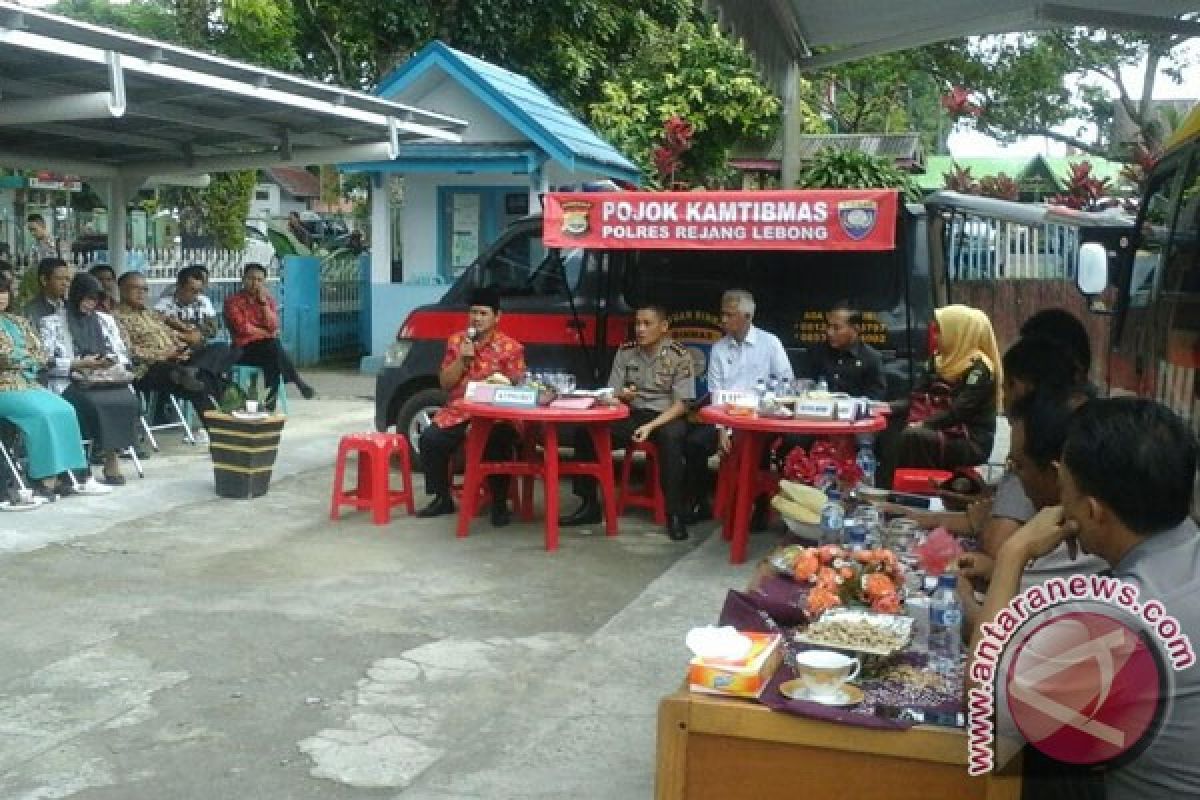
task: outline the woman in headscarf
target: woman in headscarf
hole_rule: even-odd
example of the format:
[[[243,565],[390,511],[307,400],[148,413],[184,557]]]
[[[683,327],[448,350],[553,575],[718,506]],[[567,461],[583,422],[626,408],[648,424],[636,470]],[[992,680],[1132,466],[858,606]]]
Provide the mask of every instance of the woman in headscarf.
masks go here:
[[[936,345],[934,349],[930,391],[935,393],[940,384],[943,401],[941,409],[920,420],[911,420],[900,435],[894,466],[945,469],[949,470],[985,463],[992,449],[996,425],[996,418],[1002,395],[1002,369],[994,332],[989,319],[982,311],[968,306],[951,305],[935,310]]]
[[[86,380],[99,376],[116,364],[129,370],[130,358],[114,317],[96,309],[104,290],[99,281],[88,273],[78,273],[72,278],[64,313],[43,318],[40,335],[50,356],[49,389],[59,393],[74,407],[84,436],[92,441],[93,451],[104,456],[103,482],[112,485],[124,485],[118,454],[133,446],[140,412],[138,399],[128,384],[110,385],[87,385]]]
[[[87,466],[75,410],[60,397],[37,383],[37,375],[46,362],[38,336],[24,318],[10,312],[15,287],[8,275],[0,274],[0,419],[12,424],[21,432],[27,453],[26,468],[28,476],[35,484],[35,491],[45,497],[54,498],[57,475]],[[69,481],[57,486],[62,493],[72,492]]]

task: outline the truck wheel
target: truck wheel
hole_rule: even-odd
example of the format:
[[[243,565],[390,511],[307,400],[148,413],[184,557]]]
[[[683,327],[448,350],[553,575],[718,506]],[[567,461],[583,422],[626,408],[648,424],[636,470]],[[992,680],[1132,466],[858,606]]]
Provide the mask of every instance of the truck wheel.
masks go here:
[[[395,428],[397,432],[405,434],[408,438],[413,457],[413,468],[419,468],[421,464],[419,449],[420,443],[420,435],[432,422],[433,417],[446,403],[446,393],[439,389],[429,388],[418,391],[404,402],[397,413],[395,421]]]

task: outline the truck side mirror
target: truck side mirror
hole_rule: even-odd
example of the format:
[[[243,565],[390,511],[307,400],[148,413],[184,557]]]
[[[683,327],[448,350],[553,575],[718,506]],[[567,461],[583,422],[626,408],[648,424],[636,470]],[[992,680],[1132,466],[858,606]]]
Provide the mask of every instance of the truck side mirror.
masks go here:
[[[1108,286],[1108,254],[1105,246],[1097,242],[1087,242],[1080,246],[1077,260],[1076,279],[1077,288],[1084,296],[1092,296],[1102,294]]]

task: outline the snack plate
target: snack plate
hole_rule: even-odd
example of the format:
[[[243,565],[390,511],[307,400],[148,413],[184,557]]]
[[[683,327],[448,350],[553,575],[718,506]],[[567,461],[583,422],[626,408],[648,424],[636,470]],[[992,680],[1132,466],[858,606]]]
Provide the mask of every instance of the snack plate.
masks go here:
[[[911,638],[913,621],[911,617],[897,614],[886,614],[857,609],[833,608],[825,612],[805,631],[794,635],[795,641],[806,644],[873,655],[886,656],[903,649]],[[820,628],[844,623],[850,631],[850,625],[861,630],[865,626],[869,626],[885,636],[890,635],[895,644],[890,646],[855,640],[851,637],[822,638]],[[809,635],[813,628],[819,629],[816,636]]]

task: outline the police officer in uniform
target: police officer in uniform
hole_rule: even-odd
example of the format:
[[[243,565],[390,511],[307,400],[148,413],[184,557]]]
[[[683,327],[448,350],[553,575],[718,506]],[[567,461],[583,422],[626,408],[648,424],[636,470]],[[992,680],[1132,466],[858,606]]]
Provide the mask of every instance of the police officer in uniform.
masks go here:
[[[693,359],[684,348],[669,337],[669,323],[666,309],[648,304],[638,309],[635,316],[636,341],[624,344],[615,356],[608,384],[614,390],[616,400],[630,406],[630,416],[612,426],[613,446],[624,447],[630,442],[651,441],[658,448],[660,481],[667,507],[668,523],[667,534],[672,540],[681,541],[689,537],[683,517],[687,510],[684,495],[684,444],[687,432],[686,415],[689,401],[694,399]],[[573,514],[559,521],[564,527],[599,523],[603,516],[594,479],[589,476],[576,477],[573,488],[583,503]],[[596,456],[590,435],[582,429],[577,433],[574,443],[576,459],[593,461]]]
[[[881,354],[861,340],[863,314],[843,303],[839,304],[827,314],[826,340],[810,350],[808,377],[816,380],[824,377],[831,392],[848,394],[854,397],[864,397],[878,401],[884,400],[886,389]]]

